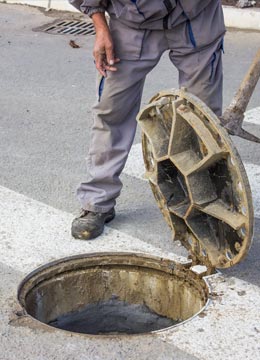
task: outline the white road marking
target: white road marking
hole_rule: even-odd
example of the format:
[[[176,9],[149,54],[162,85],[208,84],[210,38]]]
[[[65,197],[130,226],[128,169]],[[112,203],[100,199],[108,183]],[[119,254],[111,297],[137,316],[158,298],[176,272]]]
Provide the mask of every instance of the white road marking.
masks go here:
[[[166,253],[156,247],[122,232],[111,228],[106,227],[104,234],[94,241],[90,241],[74,240],[71,236],[70,231],[73,215],[56,209],[0,186],[0,259],[1,262],[23,273],[30,271],[39,266],[47,262],[64,257],[88,252],[105,251],[132,251],[137,252],[160,253],[159,256],[166,256],[181,262],[187,262],[187,259],[176,255],[172,253]]]
[[[138,179],[145,180],[144,176],[145,172],[145,170],[142,152],[142,147],[141,142],[137,144],[133,145],[130,151],[125,167],[123,171],[126,175],[132,176]]]
[[[247,173],[252,193],[254,210],[255,217],[260,217],[260,166],[255,164],[245,163],[244,165]]]
[[[72,215],[53,208],[5,188],[0,187],[0,234],[1,242],[0,261],[17,271],[21,271],[23,275],[38,266],[59,258],[76,254],[107,251],[144,252],[149,254],[167,258],[171,258],[177,262],[180,258],[168,253],[164,253],[158,248],[150,245],[116,230],[106,229],[105,234],[93,242],[77,241],[72,239],[70,235],[70,226]],[[203,311],[204,316],[198,316],[176,328],[156,334],[160,339],[202,359],[218,360],[223,358],[235,360],[256,358],[255,354],[259,353],[259,324],[260,288],[256,286],[236,278],[223,276],[216,274],[207,278],[214,295],[207,309]],[[1,321],[0,327],[4,327],[5,333],[13,333],[6,340],[12,349],[17,348],[26,339],[31,338],[32,330],[26,326],[20,331],[16,330],[6,322]],[[13,302],[3,294],[0,298],[2,302],[0,312],[10,315],[13,311]],[[76,337],[71,337],[70,342],[76,345],[78,341]],[[48,350],[43,349],[44,355],[48,358]],[[64,341],[68,341],[68,337],[64,335]],[[62,332],[56,334],[63,337]],[[38,333],[37,328],[32,331]],[[57,359],[62,359],[58,355]]]
[[[133,145],[128,158],[126,166],[124,170],[124,173],[130,176],[132,176],[138,179],[146,181],[144,176],[145,172],[142,153],[142,147],[141,142],[137,144]],[[256,217],[260,217],[260,166],[254,164],[246,163],[244,164],[248,177],[251,188],[253,200],[254,209]]]
[[[257,107],[250,110],[249,110],[245,113],[245,117],[244,121],[250,123],[257,124],[255,125],[260,125],[260,107]]]

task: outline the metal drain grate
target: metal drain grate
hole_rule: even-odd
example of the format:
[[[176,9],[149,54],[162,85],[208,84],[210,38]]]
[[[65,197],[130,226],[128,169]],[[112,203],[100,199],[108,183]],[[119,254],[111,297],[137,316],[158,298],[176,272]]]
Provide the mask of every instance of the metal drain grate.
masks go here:
[[[48,32],[46,33],[55,34],[60,34],[81,35],[95,35],[95,29],[93,23],[88,21],[70,20],[61,20],[59,21],[55,21],[54,23],[46,25],[43,27],[36,29],[39,31]]]

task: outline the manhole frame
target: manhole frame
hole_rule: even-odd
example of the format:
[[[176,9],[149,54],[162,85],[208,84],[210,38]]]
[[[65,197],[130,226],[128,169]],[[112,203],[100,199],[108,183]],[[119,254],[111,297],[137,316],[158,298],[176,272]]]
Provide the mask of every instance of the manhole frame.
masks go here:
[[[208,279],[218,276],[219,270],[212,274],[208,274],[205,270],[201,274],[196,271],[191,269],[193,265],[191,261],[180,261],[173,259],[153,255],[148,253],[136,252],[108,252],[104,251],[102,252],[96,252],[74,255],[58,259],[45,264],[37,268],[25,276],[23,280],[19,284],[17,292],[17,298],[18,306],[15,312],[15,319],[11,320],[17,320],[16,324],[18,325],[42,329],[49,331],[61,331],[70,336],[74,335],[78,336],[98,338],[120,338],[140,336],[150,336],[168,331],[181,326],[192,320],[207,310],[212,302],[212,291]],[[162,269],[166,267],[161,267],[162,263],[172,270],[176,267],[179,270],[184,270],[189,271],[196,280],[202,282],[205,287],[205,291],[204,291],[206,299],[204,306],[196,313],[184,321],[168,327],[148,332],[128,334],[127,333],[109,334],[93,334],[81,333],[74,331],[70,331],[54,327],[37,319],[28,313],[24,302],[24,298],[21,299],[21,294],[24,287],[28,281],[35,277],[36,275],[45,271],[50,270],[57,266],[67,263],[79,260],[102,256],[114,256],[125,256],[127,257],[132,256],[142,259],[150,260],[154,263],[158,262],[158,270],[163,271]]]

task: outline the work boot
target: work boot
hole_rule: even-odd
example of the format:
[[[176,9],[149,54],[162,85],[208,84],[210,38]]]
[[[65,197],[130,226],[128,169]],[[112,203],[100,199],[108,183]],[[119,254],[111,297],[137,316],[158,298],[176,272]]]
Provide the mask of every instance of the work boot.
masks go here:
[[[105,213],[94,212],[83,210],[79,217],[75,218],[72,223],[71,233],[73,237],[77,239],[88,240],[94,239],[102,233],[104,229],[104,225],[112,220],[115,216],[115,211],[113,207],[112,209]]]

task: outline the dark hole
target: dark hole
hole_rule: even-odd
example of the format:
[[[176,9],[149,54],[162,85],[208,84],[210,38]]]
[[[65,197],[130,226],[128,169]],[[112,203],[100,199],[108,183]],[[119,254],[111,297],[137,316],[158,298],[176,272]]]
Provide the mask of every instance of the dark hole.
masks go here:
[[[115,334],[119,333],[132,334],[144,333],[153,331],[172,326],[179,322],[159,315],[152,311],[145,304],[131,304],[115,299],[110,300],[88,305],[79,311],[73,312],[60,316],[56,320],[49,322],[51,326],[65,330],[75,332],[95,335],[102,334]]]

